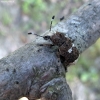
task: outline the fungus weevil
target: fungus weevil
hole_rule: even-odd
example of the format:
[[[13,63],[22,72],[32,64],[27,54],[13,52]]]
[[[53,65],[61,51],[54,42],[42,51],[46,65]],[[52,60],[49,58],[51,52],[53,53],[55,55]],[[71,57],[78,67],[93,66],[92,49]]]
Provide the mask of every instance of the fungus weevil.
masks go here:
[[[79,55],[79,51],[78,50],[73,43],[72,40],[67,37],[62,33],[61,32],[57,32],[52,35],[50,36],[47,35],[45,36],[40,36],[41,37],[45,40],[50,40],[51,41],[53,46],[58,46],[57,52],[56,53],[58,58],[60,58],[61,62],[64,66],[66,71],[67,71],[68,64],[69,65],[73,63],[78,59]],[[50,31],[51,31],[52,22],[51,20]],[[60,20],[60,21],[64,19],[64,18],[63,16]],[[53,19],[56,17],[54,16],[51,18]],[[35,34],[33,34],[38,36],[40,35]],[[29,33],[27,34],[31,34],[33,33]]]
[[[45,40],[45,37],[49,37],[47,38],[49,39],[53,42],[52,43],[54,46],[58,46],[57,57],[60,58],[61,62],[64,66],[67,71],[67,68],[66,67],[76,61],[79,56],[79,52],[76,47],[75,47],[73,43],[69,38],[65,37],[63,33],[57,32],[53,35],[52,36],[44,36],[44,38]]]

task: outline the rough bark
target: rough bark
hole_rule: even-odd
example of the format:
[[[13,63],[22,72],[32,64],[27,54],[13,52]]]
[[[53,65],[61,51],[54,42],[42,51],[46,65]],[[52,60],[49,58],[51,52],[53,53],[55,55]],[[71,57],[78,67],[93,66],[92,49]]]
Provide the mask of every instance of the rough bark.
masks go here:
[[[55,53],[57,51],[53,48],[47,45],[43,46],[37,45],[40,44],[49,44],[53,42],[51,42],[42,38],[38,38],[35,42],[30,43],[12,53],[6,57],[0,60],[0,100],[18,100],[19,97],[25,96],[32,100],[40,98],[43,100],[72,100],[72,94],[70,89],[66,81],[65,76],[65,70],[63,66],[58,58]],[[53,28],[52,28],[51,32],[47,31],[42,35],[52,35],[57,31],[63,33],[69,38],[73,41],[79,52],[81,53],[85,50],[97,40],[100,36],[100,0],[92,0],[86,4],[81,7],[78,11],[67,19],[59,23]]]

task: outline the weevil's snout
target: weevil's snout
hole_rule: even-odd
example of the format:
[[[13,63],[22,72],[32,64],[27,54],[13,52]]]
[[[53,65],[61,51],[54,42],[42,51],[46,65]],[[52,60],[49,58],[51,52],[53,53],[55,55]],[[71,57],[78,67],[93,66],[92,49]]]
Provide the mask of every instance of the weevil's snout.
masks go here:
[[[52,45],[53,44],[51,40],[50,41],[50,36],[43,36],[45,37],[40,37],[36,38],[36,42],[35,40],[36,44],[43,45]]]

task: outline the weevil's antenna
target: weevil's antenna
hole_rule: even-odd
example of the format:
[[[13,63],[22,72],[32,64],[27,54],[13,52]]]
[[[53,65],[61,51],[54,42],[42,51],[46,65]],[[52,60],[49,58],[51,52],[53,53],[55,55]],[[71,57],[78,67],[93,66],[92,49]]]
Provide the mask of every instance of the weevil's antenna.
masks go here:
[[[51,32],[52,23],[55,17],[56,16],[52,16],[52,18],[50,26],[50,30]]]
[[[60,18],[60,21],[64,20],[64,16]]]
[[[31,32],[29,32],[28,35],[32,35],[31,34],[41,37],[42,37],[46,40],[50,40],[52,38],[49,36],[42,36],[35,34]]]
[[[32,33],[33,32],[28,32],[28,35],[31,35]]]
[[[40,37],[44,37],[37,34],[35,34],[31,32],[29,32],[28,35],[31,35],[32,34]]]

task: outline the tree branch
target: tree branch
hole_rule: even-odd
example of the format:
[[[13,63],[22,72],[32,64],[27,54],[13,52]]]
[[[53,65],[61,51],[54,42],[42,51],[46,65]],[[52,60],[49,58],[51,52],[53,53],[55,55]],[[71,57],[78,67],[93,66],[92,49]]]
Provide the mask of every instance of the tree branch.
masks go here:
[[[23,96],[27,96],[30,100],[32,100],[40,98],[43,100],[72,100],[72,94],[70,89],[66,82],[65,77],[65,70],[62,63],[56,55],[56,50],[52,47],[45,45],[41,46],[38,44],[52,44],[52,42],[48,40],[44,40],[41,36],[41,38],[39,38],[34,42],[28,44],[12,53],[8,56],[0,60],[0,100],[16,100],[21,97]],[[98,0],[92,0],[86,4],[81,7],[78,11],[67,19],[59,23],[53,28],[52,28],[51,32],[47,31],[42,35],[48,35],[52,36],[55,32],[59,32],[65,34],[65,36],[71,39],[77,48],[79,52],[80,53],[81,53],[85,50],[97,40],[100,36],[100,1]]]
[[[95,42],[100,36],[100,16],[99,18],[100,14],[100,1],[98,0],[93,0],[85,4],[77,10],[78,11],[71,16],[63,21],[59,23],[54,27],[54,29],[53,27],[51,32],[49,31],[46,32],[42,35],[52,35],[57,31],[63,33],[73,41],[74,41],[75,46],[77,47],[80,53],[81,53],[94,43],[95,43]],[[43,38],[39,37],[40,38],[35,41],[38,43],[42,43],[47,44],[51,43],[49,41],[45,41]]]

